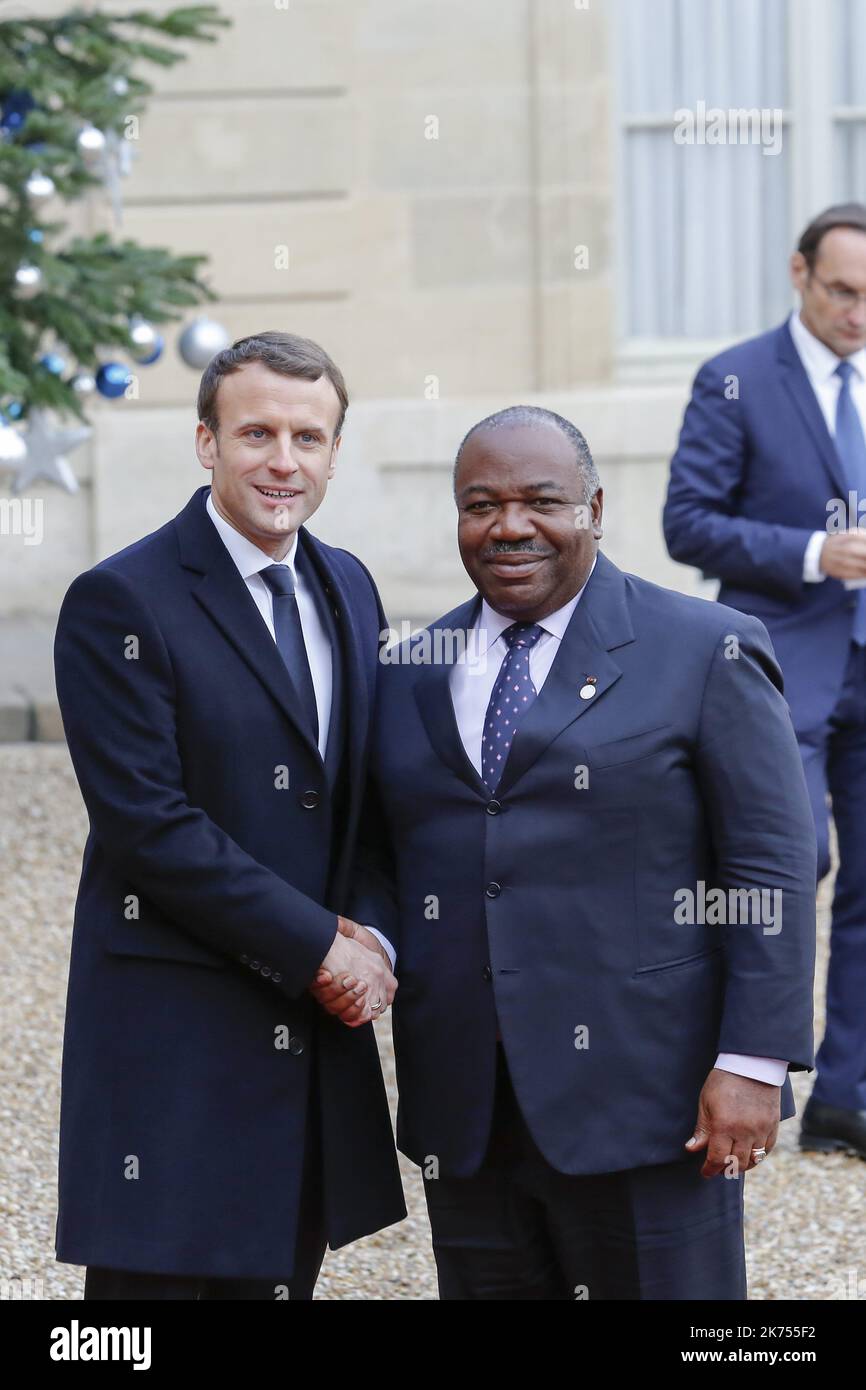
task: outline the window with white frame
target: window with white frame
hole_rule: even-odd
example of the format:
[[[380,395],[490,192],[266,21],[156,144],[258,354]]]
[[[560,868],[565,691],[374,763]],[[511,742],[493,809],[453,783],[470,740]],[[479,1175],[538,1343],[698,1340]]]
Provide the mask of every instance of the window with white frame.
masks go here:
[[[789,62],[786,41],[789,0],[619,0],[617,48],[620,120],[621,264],[625,278],[623,334],[630,339],[728,339],[760,330],[783,317],[791,299],[786,265],[790,231],[791,173]]]
[[[631,343],[680,344],[734,339],[776,324],[792,306],[787,259],[807,221],[832,202],[866,201],[866,0],[616,0],[616,35],[619,141],[620,336]],[[693,113],[693,140],[677,116],[684,111]],[[726,119],[713,127],[711,112],[720,112]],[[743,118],[760,114],[762,127]]]
[[[832,99],[833,147],[833,179],[834,201],[862,201],[866,195],[866,65],[866,4],[861,0],[835,0],[833,44]]]

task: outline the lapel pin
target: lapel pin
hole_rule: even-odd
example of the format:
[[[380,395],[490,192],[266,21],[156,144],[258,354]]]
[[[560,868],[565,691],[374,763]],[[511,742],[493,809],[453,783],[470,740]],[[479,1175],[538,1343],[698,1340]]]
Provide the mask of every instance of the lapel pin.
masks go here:
[[[590,700],[596,693],[597,677],[588,675],[586,678],[586,683],[580,688],[579,695],[582,700]]]

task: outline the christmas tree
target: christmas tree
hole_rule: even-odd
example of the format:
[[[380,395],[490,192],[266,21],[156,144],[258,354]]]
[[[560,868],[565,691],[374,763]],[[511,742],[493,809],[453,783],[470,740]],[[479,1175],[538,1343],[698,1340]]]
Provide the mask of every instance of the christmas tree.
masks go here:
[[[144,63],[172,66],[187,55],[161,40],[216,42],[216,29],[230,24],[213,5],[176,8],[160,16],[138,9],[123,14],[77,8],[59,17],[0,20],[0,463],[18,464],[17,491],[23,477],[50,476],[70,487],[72,474],[40,465],[38,455],[50,439],[47,411],[86,421],[85,400],[95,389],[109,397],[123,395],[132,376],[129,368],[105,355],[120,348],[142,366],[156,360],[163,348],[156,324],[182,318],[182,308],[217,298],[199,275],[205,256],[178,256],[103,232],[90,237],[70,236],[63,220],[44,220],[47,209],[100,193],[113,203],[116,224],[120,217],[119,180],[128,169],[139,116],[152,89],[137,70]],[[26,467],[28,443],[11,424],[29,420],[33,456]],[[79,427],[55,438],[70,448],[90,432]]]

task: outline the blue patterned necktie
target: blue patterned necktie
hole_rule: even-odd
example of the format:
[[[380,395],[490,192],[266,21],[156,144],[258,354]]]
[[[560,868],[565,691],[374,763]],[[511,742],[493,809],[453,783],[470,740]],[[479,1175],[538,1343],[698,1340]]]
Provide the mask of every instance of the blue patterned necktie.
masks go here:
[[[492,793],[496,790],[520,719],[536,698],[537,692],[531,680],[529,665],[530,651],[545,631],[539,624],[514,623],[502,632],[508,648],[490,698],[484,722],[481,757],[482,779]]]
[[[286,666],[293,686],[300,703],[300,713],[308,728],[312,730],[314,741],[318,741],[319,728],[315,692],[294,589],[293,576],[289,566],[274,564],[259,571],[261,577],[273,593],[273,618],[276,644]]]
[[[841,381],[836,408],[835,446],[845,472],[849,489],[856,494],[858,509],[856,513],[859,519],[859,505],[866,497],[866,443],[858,410],[850,392],[850,382],[855,370],[849,360],[842,359],[835,370]],[[858,645],[866,647],[866,587],[855,591],[857,600],[851,639]]]

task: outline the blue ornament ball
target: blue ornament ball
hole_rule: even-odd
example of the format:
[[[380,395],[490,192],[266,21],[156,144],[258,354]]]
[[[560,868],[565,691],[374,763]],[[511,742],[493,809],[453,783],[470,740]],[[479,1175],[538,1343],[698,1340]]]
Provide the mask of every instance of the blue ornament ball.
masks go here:
[[[108,362],[102,364],[97,371],[96,376],[97,389],[104,397],[112,399],[121,397],[132,380],[132,374],[128,368],[119,362]]]
[[[40,363],[46,370],[55,375],[60,376],[66,369],[66,363],[64,358],[60,354],[51,352],[45,354],[39,359]]]
[[[0,112],[0,128],[10,133],[16,133],[24,125],[28,113],[35,108],[36,104],[35,100],[29,92],[23,89],[16,89],[8,92],[3,100]]]

